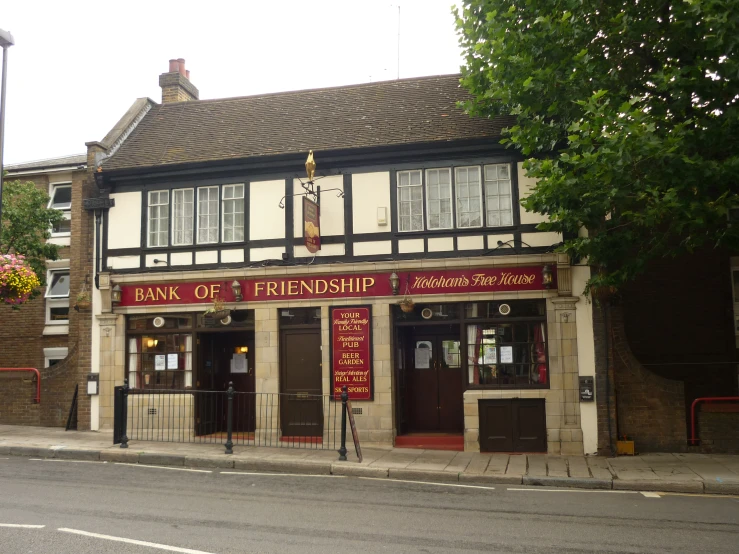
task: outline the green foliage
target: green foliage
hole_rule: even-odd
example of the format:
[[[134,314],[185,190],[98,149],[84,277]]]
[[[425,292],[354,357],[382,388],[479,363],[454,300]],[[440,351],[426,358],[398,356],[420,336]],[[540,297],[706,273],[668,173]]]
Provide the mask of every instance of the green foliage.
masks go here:
[[[728,210],[739,205],[739,12],[735,0],[641,0],[637,2],[606,2],[595,0],[465,0],[461,11],[455,10],[461,42],[466,54],[462,83],[475,97],[465,107],[472,114],[486,116],[516,114],[518,122],[507,130],[504,142],[527,156],[524,168],[538,183],[532,194],[521,202],[525,208],[550,216],[540,229],[565,233],[564,250],[574,257],[587,259],[597,270],[587,286],[618,287],[645,269],[648,260],[709,247],[739,248],[739,224],[729,225]]]
[[[0,254],[22,254],[38,277],[41,285],[45,285],[46,269],[44,260],[57,260],[59,255],[59,246],[46,242],[51,236],[52,226],[59,223],[64,217],[61,211],[48,208],[49,196],[32,182],[22,182],[17,180],[3,183],[3,193],[2,226],[0,236]],[[37,289],[32,296],[36,296],[40,293]]]

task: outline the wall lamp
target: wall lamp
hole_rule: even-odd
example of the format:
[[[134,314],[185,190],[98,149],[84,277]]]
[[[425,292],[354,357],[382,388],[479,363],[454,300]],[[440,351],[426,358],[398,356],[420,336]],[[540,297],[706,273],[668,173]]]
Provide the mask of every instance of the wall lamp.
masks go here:
[[[398,273],[393,272],[390,276],[389,279],[392,289],[393,295],[398,295],[399,291],[400,280],[397,274]]]
[[[551,289],[553,282],[553,274],[551,266],[549,264],[545,264],[542,269],[542,282],[545,289]]]
[[[243,300],[242,289],[241,284],[236,280],[234,280],[231,285],[234,296],[236,302],[240,302]]]
[[[111,303],[114,307],[121,303],[122,295],[122,291],[121,287],[116,283],[111,292]]]

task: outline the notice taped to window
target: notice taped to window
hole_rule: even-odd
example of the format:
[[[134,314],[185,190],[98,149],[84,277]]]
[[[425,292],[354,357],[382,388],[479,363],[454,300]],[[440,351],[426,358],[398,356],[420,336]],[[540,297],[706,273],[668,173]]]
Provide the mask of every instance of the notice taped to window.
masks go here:
[[[373,400],[372,347],[371,329],[372,325],[371,306],[352,307],[330,308],[329,314],[331,321],[331,344],[332,388],[335,399],[340,399],[342,386],[346,385],[350,400]]]

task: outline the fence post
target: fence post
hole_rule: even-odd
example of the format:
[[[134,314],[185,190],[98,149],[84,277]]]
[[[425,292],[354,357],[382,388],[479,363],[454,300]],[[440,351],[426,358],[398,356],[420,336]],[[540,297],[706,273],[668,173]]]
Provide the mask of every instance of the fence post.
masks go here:
[[[229,382],[229,385],[227,393],[227,400],[228,404],[227,409],[227,441],[225,445],[225,454],[233,454],[232,430],[233,426],[233,405],[234,391],[233,382]]]
[[[342,388],[341,398],[342,404],[341,435],[341,446],[338,452],[340,454],[339,461],[347,461],[346,436],[347,412],[348,389],[345,384]]]
[[[129,386],[128,385],[128,379],[124,379],[124,383],[122,391],[122,428],[121,443],[120,448],[128,448],[127,423],[127,407]]]

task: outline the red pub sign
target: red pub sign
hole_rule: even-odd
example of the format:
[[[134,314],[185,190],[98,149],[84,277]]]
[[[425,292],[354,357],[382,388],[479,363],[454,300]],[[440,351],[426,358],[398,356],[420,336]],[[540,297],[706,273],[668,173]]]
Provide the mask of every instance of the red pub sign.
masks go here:
[[[321,248],[320,231],[320,206],[305,196],[303,198],[304,237],[304,243],[309,252],[314,253],[318,252]]]
[[[346,385],[350,400],[373,400],[372,343],[371,330],[372,326],[371,311],[371,306],[355,306],[351,307],[333,307],[329,308],[331,345],[332,390],[335,399],[340,399],[342,387]]]
[[[313,275],[279,278],[260,278],[239,281],[244,302],[331,298],[353,298],[394,296],[389,273],[379,273]],[[443,295],[459,293],[475,293],[538,290],[545,289],[542,273],[543,266],[493,268],[397,272],[400,280],[399,293],[405,292],[407,284],[410,295]],[[143,284],[122,286],[121,306],[163,305],[209,303],[218,297],[227,302],[235,302],[231,281],[211,282],[183,282],[176,284]],[[556,271],[553,267],[552,288],[556,290]]]

